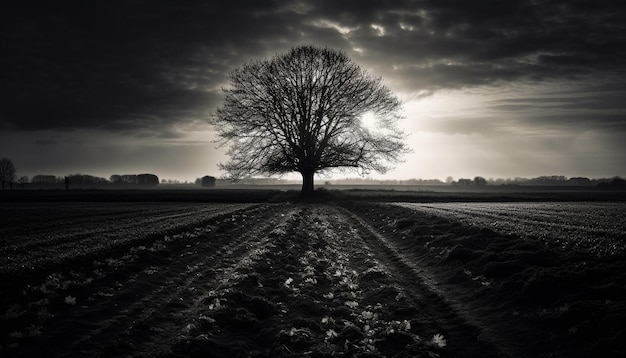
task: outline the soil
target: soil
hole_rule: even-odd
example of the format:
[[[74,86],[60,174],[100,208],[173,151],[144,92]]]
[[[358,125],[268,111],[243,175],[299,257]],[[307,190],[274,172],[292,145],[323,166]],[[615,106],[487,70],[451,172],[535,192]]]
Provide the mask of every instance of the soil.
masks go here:
[[[95,251],[75,251],[70,255],[46,249],[51,258],[43,259],[35,244],[31,246],[36,265],[3,264],[2,278],[7,284],[2,290],[1,356],[13,357],[47,356],[54,357],[158,357],[552,357],[621,356],[625,333],[626,261],[622,254],[604,258],[584,251],[560,251],[537,242],[413,211],[396,205],[364,202],[338,204],[258,204],[212,210],[214,204],[196,204],[197,218],[154,230],[155,222],[147,226],[145,234],[129,231],[125,240],[107,231],[118,240]],[[18,259],[29,260],[24,251]]]

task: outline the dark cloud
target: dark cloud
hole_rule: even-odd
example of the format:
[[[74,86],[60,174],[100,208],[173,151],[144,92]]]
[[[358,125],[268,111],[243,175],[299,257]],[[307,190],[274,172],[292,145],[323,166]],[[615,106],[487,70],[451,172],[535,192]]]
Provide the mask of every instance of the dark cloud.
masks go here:
[[[626,133],[626,104],[623,99],[624,91],[617,90],[610,83],[603,86],[587,86],[570,89],[553,90],[543,93],[515,98],[505,98],[487,102],[485,108],[504,114],[509,118],[523,123],[527,128],[542,129],[556,129],[573,133],[589,130],[602,131],[609,133]]]
[[[0,63],[0,128],[30,130],[93,128],[153,134],[170,131],[173,125],[201,120],[220,103],[220,87],[224,85],[228,71],[250,59],[266,57],[298,44],[311,43],[345,49],[353,58],[377,75],[381,75],[396,89],[410,93],[523,81],[624,77],[626,66],[626,5],[612,1],[437,1],[433,0],[384,2],[378,1],[231,1],[218,2],[183,1],[19,2],[4,7],[0,20],[0,44],[4,51]],[[624,82],[613,90],[613,96],[624,95]],[[603,106],[601,101],[588,106]]]
[[[238,52],[237,26],[244,26],[235,18],[250,17],[255,12],[250,9],[241,8],[221,10],[197,3],[190,7],[182,7],[173,3],[160,6],[151,3],[127,2],[92,3],[79,2],[75,3],[48,4],[48,8],[31,7],[5,12],[2,36],[3,48],[8,49],[2,61],[2,116],[5,127],[17,129],[46,129],[101,128],[117,130],[167,127],[167,122],[206,117],[208,110],[217,105],[219,85]]]
[[[386,30],[384,36],[372,37],[372,30],[366,24],[354,33],[355,45],[366,49],[367,61],[389,76],[393,76],[390,64],[403,68],[403,78],[418,80],[424,86],[439,88],[458,88],[501,81],[526,80],[540,80],[596,74],[624,73],[625,65],[626,33],[624,29],[624,5],[607,2],[596,2],[592,7],[583,2],[555,1],[527,2],[482,1],[478,2],[458,1],[420,1],[395,9],[391,8],[379,11],[375,23]]]

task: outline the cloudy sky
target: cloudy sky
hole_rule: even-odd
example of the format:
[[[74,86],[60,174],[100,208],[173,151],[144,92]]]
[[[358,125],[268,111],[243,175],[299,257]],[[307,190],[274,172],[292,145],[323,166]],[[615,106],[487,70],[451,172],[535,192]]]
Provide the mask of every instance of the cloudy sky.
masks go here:
[[[601,177],[626,176],[626,3],[612,0],[478,1],[454,0],[380,1],[125,1],[18,1],[3,5],[0,23],[0,156],[12,159],[20,175],[84,173],[107,177],[113,174],[149,172],[164,178],[191,180],[206,174],[220,175],[216,164],[226,160],[223,149],[216,149],[213,130],[205,120],[219,106],[229,71],[251,60],[270,57],[296,45],[311,44],[343,50],[358,64],[383,80],[404,102],[404,129],[413,152],[385,178],[505,177],[551,175]]]

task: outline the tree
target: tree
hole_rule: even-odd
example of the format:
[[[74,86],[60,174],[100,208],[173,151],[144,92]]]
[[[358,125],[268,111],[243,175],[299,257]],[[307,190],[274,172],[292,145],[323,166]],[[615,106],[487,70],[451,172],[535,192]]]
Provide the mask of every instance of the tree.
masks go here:
[[[8,184],[12,187],[12,185],[15,180],[16,174],[16,170],[14,165],[11,160],[3,157],[0,161],[0,180],[1,186],[4,191],[5,185]]]
[[[122,183],[122,179],[121,175],[120,175],[115,174],[110,176],[110,182],[114,184],[120,184]]]
[[[330,49],[310,46],[301,46],[268,60],[259,60],[248,63],[229,74],[230,88],[225,90],[224,103],[208,121],[216,127],[222,145],[229,145],[229,161],[220,165],[221,169],[226,171],[231,179],[236,180],[248,175],[273,175],[294,172],[300,173],[303,179],[302,194],[308,196],[314,192],[314,174],[336,169],[353,169],[365,174],[373,170],[384,174],[390,167],[385,164],[398,162],[402,154],[407,152],[403,134],[397,127],[401,102],[382,82],[381,78],[374,78],[349,59],[345,53]],[[373,114],[376,119],[376,130],[370,129],[363,124],[364,114]]]
[[[480,176],[476,176],[473,181],[475,185],[477,185],[482,186],[487,185],[487,180],[484,178]]]
[[[214,187],[216,184],[216,178],[211,176],[208,176],[208,175],[201,178],[201,186],[204,187]]]
[[[140,174],[138,175],[137,176],[137,182],[139,185],[146,186],[157,186],[159,183],[159,177],[153,174]]]
[[[34,184],[53,184],[57,183],[57,178],[53,175],[36,175],[32,177],[31,182]]]

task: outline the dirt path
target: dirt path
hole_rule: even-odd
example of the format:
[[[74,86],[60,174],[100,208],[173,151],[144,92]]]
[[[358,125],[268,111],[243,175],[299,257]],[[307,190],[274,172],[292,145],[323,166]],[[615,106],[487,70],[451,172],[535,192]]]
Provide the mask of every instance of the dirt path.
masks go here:
[[[164,236],[146,245],[133,247],[122,255],[95,262],[90,271],[61,273],[50,276],[47,282],[34,288],[41,300],[17,303],[9,308],[2,320],[19,328],[10,329],[0,352],[6,356],[151,356],[231,357],[244,356],[273,357],[285,356],[452,357],[489,357],[508,356],[511,348],[494,338],[494,333],[466,312],[464,307],[443,292],[437,282],[419,262],[410,262],[386,236],[351,210],[327,205],[274,205],[256,207],[215,218],[202,227],[190,227],[174,236]]]
[[[420,305],[439,323],[449,337],[448,341],[450,350],[456,353],[453,355],[470,357],[483,356],[515,356],[510,353],[514,348],[506,344],[497,338],[497,334],[493,329],[478,322],[476,315],[472,314],[464,304],[458,301],[442,288],[440,284],[424,262],[419,262],[403,252],[400,248],[357,215],[346,210],[341,211],[353,227],[358,228],[359,237],[366,245],[375,250],[377,259],[381,261],[399,285],[410,293],[415,304]]]
[[[212,291],[208,306],[204,306],[200,321],[192,323],[189,337],[175,346],[174,351],[182,355],[201,356],[208,353],[218,356],[338,356],[342,355],[395,356],[429,355],[434,356],[453,356],[450,349],[467,350],[463,345],[471,341],[474,351],[467,352],[494,355],[495,351],[486,343],[476,343],[476,330],[451,313],[450,308],[425,286],[414,282],[418,275],[406,273],[406,267],[395,258],[370,245],[373,241],[382,244],[369,228],[349,213],[328,206],[299,207],[283,224],[271,232],[272,239],[266,248],[237,268],[229,281]]]

